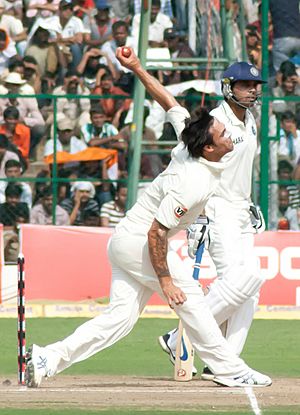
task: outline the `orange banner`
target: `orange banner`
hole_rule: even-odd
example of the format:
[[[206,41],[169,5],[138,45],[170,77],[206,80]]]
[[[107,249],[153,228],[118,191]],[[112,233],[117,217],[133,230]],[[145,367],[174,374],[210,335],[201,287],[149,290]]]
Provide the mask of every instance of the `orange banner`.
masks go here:
[[[25,257],[26,267],[26,298],[33,300],[40,299],[76,301],[93,298],[108,297],[110,285],[111,271],[106,252],[107,243],[112,231],[108,228],[64,227],[29,225],[22,225],[22,251]],[[269,305],[300,305],[300,248],[299,244],[300,232],[279,231],[281,232],[267,232],[256,236],[255,247],[260,263],[261,271],[266,280],[261,293],[260,304]],[[178,255],[184,263],[188,273],[192,274],[193,261],[188,257],[184,231],[170,240],[170,249]],[[204,286],[216,277],[216,270],[209,255],[206,251],[202,260],[200,278]],[[163,303],[158,295],[153,295],[149,304],[159,304]],[[298,293],[299,300],[295,299]]]

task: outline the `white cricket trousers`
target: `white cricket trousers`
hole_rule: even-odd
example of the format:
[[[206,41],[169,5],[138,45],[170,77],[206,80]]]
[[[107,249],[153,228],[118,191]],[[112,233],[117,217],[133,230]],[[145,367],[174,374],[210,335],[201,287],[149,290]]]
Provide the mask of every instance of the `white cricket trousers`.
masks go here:
[[[251,224],[248,201],[236,203],[217,197],[212,197],[206,206],[206,213],[210,220],[210,229],[211,241],[209,252],[217,270],[217,279],[211,284],[209,293],[206,297],[207,303],[219,326],[227,320],[227,326],[224,334],[229,343],[238,355],[242,352],[258,301],[260,289],[264,281],[259,272],[257,258],[254,251],[254,230]]]
[[[112,281],[109,307],[104,313],[88,321],[76,329],[74,333],[63,340],[45,347],[50,352],[53,363],[50,373],[54,374],[62,371],[74,363],[79,362],[112,345],[129,333],[137,321],[147,302],[155,290],[162,295],[160,286],[149,258],[147,239],[145,232],[131,234],[119,228],[111,239],[108,250],[112,268]],[[187,275],[182,264],[181,260],[176,261],[171,256],[168,260],[171,274],[174,278],[174,283],[184,291],[188,300],[182,305],[175,308],[176,312],[181,319],[188,335],[197,353],[216,375],[228,377],[240,376],[248,372],[249,368],[231,349],[221,332],[206,303],[201,289],[191,275]]]

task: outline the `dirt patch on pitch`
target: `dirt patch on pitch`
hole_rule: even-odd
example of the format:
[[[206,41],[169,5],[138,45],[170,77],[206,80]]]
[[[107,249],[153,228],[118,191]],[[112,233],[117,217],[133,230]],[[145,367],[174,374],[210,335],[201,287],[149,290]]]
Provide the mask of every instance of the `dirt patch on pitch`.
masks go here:
[[[282,378],[273,379],[273,386],[266,388],[253,388],[254,394],[241,388],[230,388],[220,387],[211,382],[206,382],[196,379],[187,383],[177,383],[168,378],[113,376],[64,376],[60,375],[43,383],[40,389],[29,389],[17,385],[15,379],[9,378],[0,378],[0,408],[83,408],[87,410],[92,410],[108,408],[127,408],[164,410],[199,410],[203,409],[214,411],[228,410],[230,414],[230,408],[251,410],[251,401],[256,400],[259,408],[290,407],[295,410],[300,407],[300,379]]]

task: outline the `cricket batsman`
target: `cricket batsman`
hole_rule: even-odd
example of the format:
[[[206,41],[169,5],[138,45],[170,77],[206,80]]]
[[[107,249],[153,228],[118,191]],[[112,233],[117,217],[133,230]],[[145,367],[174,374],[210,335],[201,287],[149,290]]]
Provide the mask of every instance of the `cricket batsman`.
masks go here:
[[[208,250],[217,270],[217,278],[210,286],[206,298],[207,304],[229,343],[237,355],[241,353],[247,337],[258,301],[259,291],[264,281],[258,270],[258,261],[254,252],[254,234],[265,229],[264,219],[259,208],[253,205],[251,201],[252,169],[257,149],[257,129],[255,121],[250,109],[256,104],[260,92],[259,88],[263,82],[260,71],[253,65],[245,62],[236,62],[227,68],[223,74],[222,81],[222,89],[224,100],[221,105],[211,111],[212,115],[225,125],[226,129],[231,133],[231,137],[234,147],[233,151],[225,155],[222,161],[229,164],[223,173],[218,188],[207,204],[205,210],[208,219],[205,223],[202,218],[192,225],[188,234],[188,254],[193,258],[199,244],[203,242],[204,228],[209,226],[210,242]],[[159,342],[164,351],[169,354],[171,362],[174,363],[177,337],[176,329],[158,338]],[[204,367],[201,379],[212,380],[215,376],[208,367]],[[178,159],[182,158],[181,150],[174,152],[173,157]],[[198,371],[194,368],[194,374]]]

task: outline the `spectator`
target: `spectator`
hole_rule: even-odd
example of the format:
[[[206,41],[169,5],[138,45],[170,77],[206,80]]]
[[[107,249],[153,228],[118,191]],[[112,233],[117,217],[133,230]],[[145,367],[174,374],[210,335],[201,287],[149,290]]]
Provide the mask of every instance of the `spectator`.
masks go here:
[[[51,179],[51,177],[49,169],[42,169],[37,173],[36,178],[39,179],[50,179],[47,181],[35,181],[34,188],[34,195],[33,206],[34,206],[38,203],[39,203],[45,188],[49,186],[49,183]]]
[[[2,178],[6,177],[5,172],[5,165],[7,161],[12,160],[19,161],[19,158],[16,152],[12,151],[8,149],[9,145],[9,142],[7,138],[4,134],[0,134],[0,178]],[[1,185],[2,181],[1,183],[0,181],[0,187]]]
[[[0,204],[0,221],[4,226],[15,227],[18,221],[19,216],[24,218],[27,223],[29,219],[29,209],[27,204],[20,202],[21,194],[22,194],[22,190],[21,186],[17,184],[9,183],[5,190],[5,195],[6,201]]]
[[[38,70],[41,77],[43,77],[47,73],[53,74],[57,72],[60,63],[60,55],[57,46],[53,43],[49,43],[50,35],[50,31],[42,27],[42,22],[40,24],[41,26],[38,26],[36,31],[32,37],[26,49],[26,55],[33,56],[35,57],[38,66]]]
[[[279,143],[278,154],[280,156],[288,157],[289,162],[293,165],[293,167],[300,163],[300,130],[297,129],[295,115],[290,111],[286,111],[288,112],[283,113],[281,119],[280,139]]]
[[[300,48],[300,21],[299,0],[289,0],[288,4],[285,0],[270,0],[269,4],[273,25],[274,30],[273,53],[273,61],[274,69],[278,71],[280,64],[299,52]]]
[[[65,151],[71,154],[78,153],[76,152],[82,151],[87,148],[86,144],[75,136],[73,135],[74,125],[70,119],[65,118],[57,122],[57,127],[58,139],[56,144],[56,148],[57,152]],[[44,156],[47,156],[54,153],[54,140],[50,138],[46,143],[44,150]]]
[[[70,65],[72,69],[75,69],[79,63],[82,57],[82,48],[83,38],[85,31],[81,19],[73,15],[73,5],[71,0],[61,0],[59,4],[59,10],[57,15],[43,19],[42,25],[44,29],[50,30],[51,35],[50,42],[58,46],[64,55],[66,60]],[[29,41],[40,25],[41,20],[37,19],[30,32]]]
[[[24,78],[31,87],[33,88],[34,94],[40,94],[41,92],[41,78],[36,60],[33,56],[27,55],[23,58],[24,68]]]
[[[114,149],[123,150],[124,148],[124,140],[120,137],[117,129],[112,124],[108,122],[107,117],[104,110],[101,106],[93,106],[90,112],[91,123],[84,125],[81,129],[81,135],[87,145],[93,147],[97,146],[105,148],[110,148]]]
[[[30,219],[30,223],[34,224],[45,225],[52,225],[53,223],[52,219],[53,213],[53,197],[52,190],[50,186],[45,187],[41,195],[39,203],[34,206],[31,211]],[[61,207],[58,204],[55,208],[55,225],[61,226],[65,226],[70,224],[69,216],[66,210]]]
[[[104,52],[94,47],[90,47],[92,48],[86,50],[80,63],[76,69],[78,74],[82,76],[84,80],[84,84],[89,90],[93,90],[95,88],[101,73],[105,73],[107,70],[107,68],[114,73],[114,79],[116,76],[116,72],[114,66],[110,60]],[[108,66],[103,64],[99,63],[99,60],[102,56],[105,57]]]
[[[132,0],[109,0],[109,1],[111,8],[112,13],[117,19],[125,21],[129,24],[132,18],[131,14],[132,10]]]
[[[73,186],[71,190],[72,197],[68,199],[63,200],[60,204],[61,207],[65,209],[68,213],[70,218],[70,224],[72,225],[83,226],[83,212],[87,210],[95,212],[99,215],[99,207],[97,202],[93,199],[95,194],[95,190],[93,184],[89,182],[76,182]]]
[[[123,21],[118,21],[113,24],[112,28],[113,38],[109,41],[105,42],[102,46],[102,51],[106,53],[108,57],[114,65],[117,75],[117,83],[114,84],[120,87],[126,92],[131,93],[133,88],[133,76],[131,71],[121,65],[115,55],[117,47],[127,46],[132,48],[134,45],[134,41],[133,37],[129,36],[129,32],[127,23]],[[101,59],[100,63],[103,63],[107,65],[107,61],[105,59]]]
[[[4,255],[5,261],[10,262],[16,262],[19,251],[19,243],[17,229],[17,225],[20,223],[25,223],[29,221],[29,210],[27,204],[20,202],[20,197],[22,190],[20,186],[16,184],[10,183],[7,187],[5,191],[6,201],[0,204],[0,221],[4,226],[3,238],[4,246]]]
[[[19,150],[24,158],[28,159],[29,155],[30,145],[30,130],[27,126],[20,122],[20,114],[18,109],[14,106],[9,106],[4,110],[3,115],[4,123],[0,127],[0,134],[4,134]]]
[[[95,47],[99,47],[107,41],[112,40],[112,26],[116,19],[110,16],[110,9],[111,7],[106,0],[96,0],[95,3],[96,8],[92,13],[84,15],[83,22],[84,26],[90,29],[91,33],[86,35],[85,44]]]
[[[24,29],[22,21],[12,15],[5,13],[5,4],[4,0],[0,0],[0,28],[5,30],[8,36],[12,41],[16,43],[18,52],[23,57],[26,45],[27,34]]]
[[[91,210],[84,210],[82,214],[82,226],[95,227],[99,227],[100,225],[100,220],[99,213],[95,211]]]
[[[289,195],[288,190],[284,187],[279,188],[278,201],[278,215],[277,230],[288,230],[299,231],[299,227],[297,213],[297,209],[291,208],[289,205]]]
[[[93,184],[95,188],[95,199],[98,203],[100,208],[103,203],[107,202],[113,199],[112,194],[114,190],[114,186],[110,183],[104,180],[108,179],[106,160],[91,160],[87,161],[81,162],[79,172],[79,177],[92,180],[93,178]]]
[[[153,0],[151,7],[150,21],[148,35],[148,41],[150,47],[162,47],[164,40],[164,31],[165,29],[173,27],[173,23],[169,17],[161,12],[161,0]],[[140,21],[141,17],[140,13],[134,15],[132,23],[132,36],[136,41],[136,47],[138,44],[139,33],[140,27]]]
[[[19,179],[22,175],[22,170],[21,163],[16,160],[8,160],[5,165],[5,176],[9,179]],[[32,204],[32,192],[31,188],[29,184],[25,182],[14,182],[14,184],[18,184],[21,188],[22,192],[20,196],[20,202],[27,204],[29,209],[31,208]],[[0,184],[0,201],[3,203],[5,200],[5,190],[8,184],[7,182],[1,181]]]
[[[38,108],[37,100],[34,98],[25,98],[20,97],[16,98],[0,98],[0,108],[4,109],[9,106],[17,106],[20,116],[20,118],[25,125],[30,128],[30,155],[32,155],[35,148],[41,139],[45,131],[45,122]],[[4,79],[5,86],[0,86],[0,94],[23,94],[21,87],[27,82],[21,78],[20,74],[11,72]],[[0,112],[0,124],[3,123],[2,119],[2,115]]]
[[[178,32],[173,28],[169,28],[164,30],[164,39],[170,52],[171,59],[180,58],[189,58],[196,57],[194,53],[191,49],[186,42],[182,41]],[[174,84],[191,80],[198,78],[198,71],[177,71],[173,70],[169,72],[164,71],[164,80],[163,82],[165,85]]]
[[[125,117],[131,103],[131,99],[101,98],[99,102],[105,113],[108,120],[117,128],[119,128],[120,123]],[[113,80],[111,73],[107,71],[101,75],[100,82],[99,86],[96,86],[92,93],[96,95],[120,95],[126,97],[130,96],[120,88],[114,85]]]
[[[279,85],[273,89],[273,93],[274,97],[298,96],[300,95],[300,88],[298,75],[296,74],[292,75],[288,72],[282,74],[281,85]],[[273,106],[273,112],[278,113],[284,112],[288,110],[294,113],[300,111],[300,104],[294,101],[283,101],[277,100],[279,101],[274,101]]]
[[[277,86],[281,86],[282,84],[282,79],[283,75],[288,76],[292,76],[294,81],[298,82],[298,77],[295,64],[289,60],[282,62],[279,69],[276,73],[275,80],[275,84],[271,82],[268,84],[270,89],[271,88],[275,88]]]
[[[26,15],[30,22],[39,17],[45,18],[48,17],[55,15],[58,11],[59,7],[58,7],[60,0],[28,0],[28,4],[27,8]]]
[[[6,13],[11,16],[13,16],[17,18],[18,20],[22,21],[23,19],[23,1],[21,0],[4,0]]]
[[[9,38],[5,30],[1,29],[0,30],[0,73],[2,74],[8,66],[9,64],[9,60],[13,57],[17,55],[17,51],[14,44]]]
[[[90,102],[88,98],[58,98],[57,101],[57,111],[58,117],[61,116],[67,117],[75,123],[76,123],[76,127],[80,127],[89,120]],[[56,87],[53,91],[53,95],[64,95],[68,94],[89,95],[89,90],[81,85],[80,79],[75,71],[69,70],[65,76],[64,85]]]
[[[285,181],[292,181],[293,179],[293,172],[294,172],[295,176],[294,178],[295,180],[299,180],[296,176],[296,169],[295,172],[293,166],[288,160],[284,159],[278,162],[278,180]],[[296,209],[300,208],[300,187],[294,184],[283,185],[288,190],[289,194],[289,206]]]
[[[261,40],[261,36],[257,29],[255,25],[248,25],[246,28],[246,44],[249,61],[257,67],[260,68],[262,67],[262,57]]]
[[[100,225],[104,227],[115,227],[125,215],[125,211],[127,194],[127,185],[125,184],[119,183],[117,187],[116,195],[114,200],[103,204],[101,208],[100,215]]]

